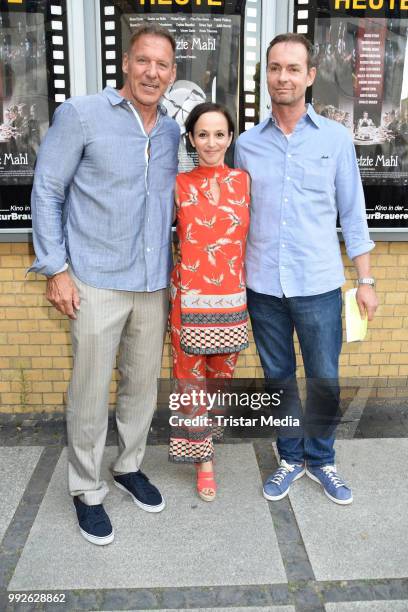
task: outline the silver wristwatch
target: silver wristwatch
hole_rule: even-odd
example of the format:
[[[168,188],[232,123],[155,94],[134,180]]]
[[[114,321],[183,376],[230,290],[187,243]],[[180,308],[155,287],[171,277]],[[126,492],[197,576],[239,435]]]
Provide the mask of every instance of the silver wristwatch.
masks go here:
[[[375,279],[371,277],[362,277],[364,278],[359,278],[357,282],[359,286],[360,285],[369,285],[373,287],[375,286]]]

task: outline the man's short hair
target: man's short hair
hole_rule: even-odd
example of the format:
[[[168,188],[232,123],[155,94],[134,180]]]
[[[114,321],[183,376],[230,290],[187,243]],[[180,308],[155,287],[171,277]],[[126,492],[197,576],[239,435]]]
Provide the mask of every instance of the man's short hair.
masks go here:
[[[156,24],[145,23],[137,27],[132,34],[128,44],[127,51],[128,56],[131,53],[133,46],[138,39],[144,35],[157,36],[167,39],[171,46],[173,51],[174,59],[175,57],[176,47],[176,43],[174,38],[170,32],[165,28]]]
[[[269,53],[272,48],[277,44],[282,43],[297,43],[302,45],[305,47],[307,54],[307,66],[308,70],[316,66],[316,56],[314,46],[308,38],[302,34],[296,33],[285,33],[276,36],[269,44],[266,54],[266,60],[268,66],[269,57]]]

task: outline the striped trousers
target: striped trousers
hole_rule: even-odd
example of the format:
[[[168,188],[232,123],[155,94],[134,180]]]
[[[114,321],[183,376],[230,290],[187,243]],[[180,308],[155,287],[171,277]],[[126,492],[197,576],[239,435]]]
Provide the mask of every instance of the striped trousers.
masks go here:
[[[80,495],[80,500],[89,505],[101,504],[108,491],[107,483],[101,479],[101,464],[107,435],[109,389],[117,352],[120,378],[118,385],[116,415],[119,443],[119,454],[112,468],[115,473],[126,473],[138,470],[143,459],[148,434],[157,399],[157,380],[160,374],[162,352],[168,312],[168,289],[151,292],[132,292],[94,288],[80,281],[70,272],[79,292],[81,303],[76,320],[71,321],[71,332],[74,362],[72,376],[68,391],[67,412],[68,454],[68,478],[70,495]]]

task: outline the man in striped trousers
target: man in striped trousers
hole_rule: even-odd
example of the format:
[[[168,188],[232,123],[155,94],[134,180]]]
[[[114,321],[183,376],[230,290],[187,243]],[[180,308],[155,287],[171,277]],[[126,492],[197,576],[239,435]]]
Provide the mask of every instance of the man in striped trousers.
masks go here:
[[[107,86],[100,94],[69,99],[57,109],[51,126],[40,148],[32,196],[33,230],[36,259],[31,270],[48,276],[46,297],[62,313],[70,317],[74,364],[68,393],[67,416],[69,455],[69,485],[82,535],[93,544],[104,545],[113,541],[114,531],[102,503],[108,491],[107,483],[101,477],[101,464],[107,433],[109,388],[117,351],[119,375],[116,415],[119,440],[119,454],[113,466],[114,484],[129,494],[137,505],[146,511],[160,512],[165,504],[159,491],[140,470],[156,400],[168,306],[167,290],[171,265],[171,228],[179,133],[177,123],[168,117],[159,100],[175,77],[175,42],[169,33],[155,25],[145,25],[134,31],[123,59],[124,86],[119,90]]]

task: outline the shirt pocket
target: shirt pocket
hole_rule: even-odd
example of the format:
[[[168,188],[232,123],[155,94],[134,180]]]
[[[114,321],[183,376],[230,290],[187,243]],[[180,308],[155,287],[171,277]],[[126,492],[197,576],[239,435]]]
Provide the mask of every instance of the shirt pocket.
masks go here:
[[[320,158],[304,160],[302,164],[303,172],[302,187],[306,189],[318,192],[330,192],[334,189],[335,169],[335,163],[333,159],[324,157],[326,158]]]

